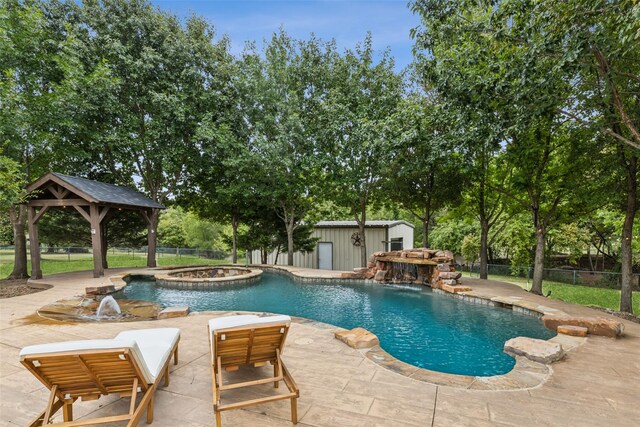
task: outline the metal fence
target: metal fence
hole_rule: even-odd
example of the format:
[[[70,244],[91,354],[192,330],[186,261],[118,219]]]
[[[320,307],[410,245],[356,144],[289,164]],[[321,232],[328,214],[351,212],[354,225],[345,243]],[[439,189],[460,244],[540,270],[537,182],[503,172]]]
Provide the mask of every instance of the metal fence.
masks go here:
[[[543,280],[568,284],[595,287],[601,288],[620,289],[621,274],[617,272],[612,272],[581,270],[553,268],[545,268],[543,271]],[[513,281],[514,279],[529,284],[533,277],[533,267],[490,264],[488,266],[488,274],[489,278],[507,278]],[[479,277],[479,264],[461,266],[461,271],[469,273],[471,277]],[[634,274],[634,290],[640,290],[640,274]]]
[[[72,261],[86,259],[92,257],[92,249],[88,247],[64,246],[53,246],[41,245],[40,250],[41,256],[45,259],[51,259]],[[158,247],[156,251],[156,258],[165,258],[169,257],[176,258],[188,257],[195,258],[220,259],[225,259],[228,254],[222,251],[191,248],[180,248]],[[110,247],[107,251],[107,256],[118,256],[143,257],[147,257],[147,247]],[[0,246],[0,260],[13,255],[14,250],[14,246]],[[27,246],[27,256],[30,257],[29,246]]]

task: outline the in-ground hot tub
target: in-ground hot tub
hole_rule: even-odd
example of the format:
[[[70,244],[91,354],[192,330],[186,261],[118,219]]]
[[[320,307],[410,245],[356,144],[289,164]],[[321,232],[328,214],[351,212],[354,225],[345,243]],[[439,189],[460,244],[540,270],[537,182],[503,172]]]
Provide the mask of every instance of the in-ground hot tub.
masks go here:
[[[156,285],[169,288],[204,289],[214,288],[228,284],[249,284],[258,282],[262,274],[262,270],[233,266],[207,266],[174,270],[170,272],[155,275]]]

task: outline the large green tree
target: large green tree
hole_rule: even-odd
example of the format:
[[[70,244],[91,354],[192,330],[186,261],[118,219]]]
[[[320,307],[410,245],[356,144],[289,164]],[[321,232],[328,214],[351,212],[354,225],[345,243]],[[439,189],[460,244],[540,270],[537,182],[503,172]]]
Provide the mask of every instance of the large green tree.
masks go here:
[[[377,56],[372,45],[372,38],[370,33],[354,50],[347,50],[332,64],[332,79],[331,88],[323,102],[323,114],[326,124],[324,133],[325,175],[325,193],[335,204],[348,210],[357,223],[359,229],[362,267],[366,266],[368,257],[365,233],[368,206],[381,196],[382,178],[386,155],[393,137],[392,118],[402,95],[402,79],[394,70],[394,61],[387,50]]]
[[[59,124],[63,118],[61,112],[68,95],[65,91],[70,88],[64,84],[68,63],[73,60],[75,45],[64,35],[56,32],[51,20],[38,2],[11,0],[0,2],[0,147],[2,154],[20,165],[20,171],[14,182],[29,182],[48,170],[50,163],[57,154],[55,149],[60,141]],[[27,265],[25,229],[27,218],[27,211],[24,204],[13,204],[7,207],[13,230],[15,249],[15,260],[11,278],[28,278]]]
[[[95,170],[110,173],[111,181],[138,186],[154,201],[164,203],[186,182],[192,160],[198,158],[200,142],[197,137],[203,126],[217,126],[216,114],[221,95],[228,80],[227,64],[230,60],[227,38],[216,38],[212,26],[201,18],[191,17],[183,23],[175,16],[161,11],[145,0],[111,1],[90,0],[83,3],[73,17],[79,22],[77,35],[83,50],[83,65],[86,73],[93,73],[97,68],[105,67],[114,84],[107,86],[84,86],[83,97],[95,100],[80,110],[78,123],[68,131],[73,137],[68,146],[76,148],[69,152],[67,160],[69,164],[82,163],[90,159]],[[148,224],[150,254],[147,264],[154,267],[157,261],[152,257],[158,221],[158,211],[154,211]]]
[[[259,159],[259,164],[252,173],[256,179],[252,181],[262,202],[269,201],[282,221],[287,234],[287,263],[292,266],[295,249],[294,234],[317,199],[321,164],[318,158],[320,119],[320,101],[326,94],[329,71],[326,64],[332,59],[334,49],[333,44],[323,42],[312,36],[308,41],[298,41],[293,39],[281,29],[266,43],[262,57],[256,52],[245,52],[245,60],[249,65],[243,69],[251,85],[251,105],[248,109],[247,120],[251,127],[249,144],[252,155]]]
[[[393,117],[393,123],[397,129],[396,137],[391,141],[385,154],[386,166],[383,170],[383,190],[389,201],[398,203],[422,223],[422,247],[429,247],[429,228],[433,221],[434,213],[445,206],[457,204],[461,199],[462,189],[465,183],[464,166],[462,156],[454,150],[454,133],[451,124],[451,115],[443,108],[425,96],[414,92],[405,97],[399,104],[396,112]]]
[[[608,154],[617,158],[618,182],[613,185],[621,191],[611,192],[612,202],[618,206],[625,216],[621,234],[620,264],[621,268],[621,311],[632,312],[633,252],[633,228],[639,205],[638,181],[640,174],[638,159],[640,155],[640,63],[640,4],[631,0],[542,0],[530,20],[522,25],[522,32],[535,31],[539,36],[537,42],[528,47],[530,57],[546,56],[554,59],[554,71],[572,81],[574,90],[570,102],[559,110],[564,116],[587,128],[598,132],[609,141]]]

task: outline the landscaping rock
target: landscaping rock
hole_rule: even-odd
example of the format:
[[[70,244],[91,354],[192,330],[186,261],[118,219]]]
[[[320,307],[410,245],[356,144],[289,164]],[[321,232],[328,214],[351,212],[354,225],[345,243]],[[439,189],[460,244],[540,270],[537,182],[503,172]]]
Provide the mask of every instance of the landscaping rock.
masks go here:
[[[176,306],[174,307],[170,307],[166,308],[159,312],[157,318],[159,319],[163,319],[179,317],[183,317],[187,316],[190,312],[190,308],[187,306]]]
[[[545,364],[549,364],[564,358],[564,352],[560,344],[538,339],[536,339],[525,337],[516,337],[505,342],[504,348],[504,352],[513,356],[523,356],[533,361]]]
[[[569,335],[573,336],[584,337],[588,334],[588,329],[584,327],[579,326],[565,325],[559,325],[557,328],[557,332],[561,334]]]
[[[566,326],[564,325],[577,326],[587,328],[589,334],[611,337],[617,337],[622,335],[624,330],[624,324],[615,320],[584,316],[556,315],[544,315],[542,319],[544,326],[552,330],[557,331],[558,326]]]
[[[380,345],[379,340],[376,335],[365,329],[360,327],[349,330],[341,331],[334,334],[335,337],[349,346],[356,349],[368,348]]]
[[[451,271],[451,267],[449,263],[441,263],[437,264],[436,268],[438,272],[449,272]]]
[[[423,259],[424,257],[424,256],[423,252],[409,252],[407,255],[408,259],[409,258]]]
[[[454,286],[458,284],[458,281],[454,279],[441,279],[442,286],[443,285],[445,285]]]
[[[466,286],[460,285],[453,285],[443,284],[439,287],[444,291],[450,293],[454,293],[467,292],[472,291],[472,288]]]
[[[383,270],[378,270],[375,275],[374,278],[374,280],[379,281],[384,281],[386,278],[387,271]]]
[[[459,272],[453,271],[455,272],[447,271],[440,271],[438,275],[440,279],[457,279],[461,278],[462,274]]]
[[[102,286],[92,287],[87,287],[85,288],[85,292],[87,296],[106,295],[115,292],[115,286],[113,285],[106,285]]]

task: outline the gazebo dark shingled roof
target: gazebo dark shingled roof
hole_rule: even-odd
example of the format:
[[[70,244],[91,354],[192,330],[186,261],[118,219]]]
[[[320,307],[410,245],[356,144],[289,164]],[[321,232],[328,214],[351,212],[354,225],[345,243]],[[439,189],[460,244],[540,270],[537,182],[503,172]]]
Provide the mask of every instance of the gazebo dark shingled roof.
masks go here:
[[[156,229],[159,212],[165,206],[150,199],[143,194],[131,188],[53,172],[49,172],[27,186],[25,190],[33,196],[28,202],[28,220],[32,269],[32,278],[42,278],[40,266],[40,251],[37,222],[50,208],[73,208],[90,223],[94,264],[94,278],[104,274],[104,270],[107,266],[106,254],[107,248],[106,224],[114,214],[123,209],[136,211],[147,221],[148,235],[147,267],[156,267],[155,253],[156,249]]]
[[[164,209],[164,206],[150,199],[141,193],[131,188],[73,176],[52,172],[51,174],[72,186],[80,192],[94,199],[94,202],[118,205],[138,206],[142,207]]]

